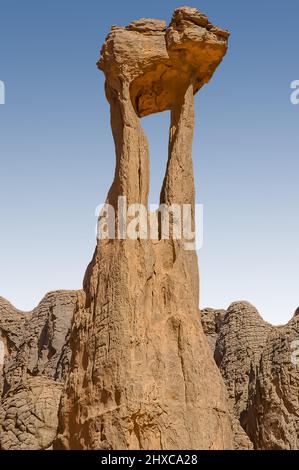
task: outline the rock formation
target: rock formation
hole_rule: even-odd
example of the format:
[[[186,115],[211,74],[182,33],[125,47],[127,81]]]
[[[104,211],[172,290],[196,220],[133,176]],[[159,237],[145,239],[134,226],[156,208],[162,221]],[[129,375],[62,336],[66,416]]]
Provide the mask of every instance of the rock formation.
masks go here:
[[[50,448],[57,434],[58,420],[58,410],[62,388],[64,384],[69,367],[71,352],[69,345],[69,336],[71,323],[80,293],[74,292],[61,291],[48,294],[35,310],[26,314],[18,311],[0,297],[0,338],[5,350],[5,359],[4,366],[0,366],[0,390],[2,397],[0,404],[0,448],[4,450],[19,449],[34,450]]]
[[[225,388],[203,332],[198,313],[198,271],[196,253],[184,250],[186,240],[177,240],[171,231],[169,240],[162,239],[160,226],[158,240],[130,239],[100,240],[84,280],[84,292],[61,292],[49,294],[33,312],[26,314],[17,311],[5,301],[1,301],[0,331],[5,354],[5,362],[1,375],[2,398],[0,416],[1,427],[0,440],[2,449],[44,449],[52,447],[71,449],[122,449],[133,448],[152,449],[180,448],[200,449],[205,448],[216,449],[233,448],[232,432]],[[171,111],[168,164],[160,199],[162,204],[189,204],[192,209],[192,228],[194,228],[194,188],[191,150],[194,120],[194,95],[212,76],[227,50],[228,32],[213,26],[205,15],[192,8],[183,7],[175,10],[169,28],[164,21],[141,19],[124,28],[113,26],[103,47],[99,67],[106,74],[106,95],[111,107],[111,123],[116,149],[116,172],[107,200],[115,208],[118,221],[118,197],[125,196],[128,204],[141,203],[147,207],[149,180],[149,164],[148,143],[140,124],[141,116],[166,110]],[[56,439],[59,407],[59,433]]]
[[[140,117],[166,110],[170,110],[169,154],[160,200],[163,206],[190,204],[193,229],[195,196],[192,159],[192,143],[194,120],[194,95],[210,79],[226,52],[229,33],[212,25],[206,16],[193,8],[183,7],[175,10],[169,27],[161,20],[141,19],[125,27],[113,26],[103,47],[98,65],[106,77],[105,89],[111,110],[111,122],[116,152],[115,177],[106,201],[115,209],[117,227],[122,227],[117,237],[98,240],[93,259],[87,270],[82,291],[59,291],[48,294],[36,309],[29,313],[20,312],[0,297],[0,449],[298,449],[299,445],[299,313],[284,327],[274,327],[263,321],[256,309],[246,302],[235,302],[227,311],[208,309],[199,312],[199,279],[196,251],[186,250],[186,238],[179,239],[174,235],[175,217],[170,218],[170,238],[164,238],[159,217],[157,239],[142,236],[141,228],[136,239],[124,238],[124,223],[119,204],[119,197],[126,198],[126,205],[139,204],[148,205],[149,176],[149,154],[147,140],[140,123]],[[146,222],[147,229],[151,217],[150,213]]]
[[[231,411],[246,433],[252,444],[251,446],[238,426],[235,437],[236,447],[275,450],[299,449],[299,318],[296,314],[287,325],[280,327],[274,327],[264,321],[254,307],[246,302],[234,302],[226,312],[208,309],[202,311],[202,324],[207,335],[217,363],[225,382],[228,391]]]
[[[225,391],[221,377],[214,362],[200,324],[198,312],[198,274],[196,253],[184,250],[184,241],[172,238],[153,241],[141,237],[136,240],[126,239],[99,240],[92,262],[87,271],[84,284],[85,305],[76,312],[71,334],[72,364],[61,401],[59,434],[55,447],[69,449],[223,449],[232,447],[232,433]],[[137,203],[148,206],[149,170],[148,144],[140,123],[140,117],[169,109],[171,114],[168,164],[161,195],[161,204],[191,204],[194,212],[194,188],[191,150],[194,119],[194,95],[210,78],[226,52],[228,33],[211,25],[207,17],[196,10],[185,7],[175,10],[169,28],[163,21],[142,19],[124,27],[113,26],[102,49],[99,67],[106,75],[106,94],[111,110],[111,123],[116,149],[116,168],[114,180],[106,201],[115,208],[117,220],[119,216],[118,196],[126,196],[128,206]]]

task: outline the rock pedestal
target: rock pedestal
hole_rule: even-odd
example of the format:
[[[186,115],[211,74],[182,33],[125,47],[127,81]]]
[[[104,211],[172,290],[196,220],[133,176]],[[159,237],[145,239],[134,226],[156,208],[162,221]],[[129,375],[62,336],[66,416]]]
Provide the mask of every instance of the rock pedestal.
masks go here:
[[[76,312],[71,336],[72,360],[70,372],[61,401],[59,435],[55,447],[69,449],[226,449],[232,447],[232,433],[226,395],[221,376],[214,362],[200,323],[198,307],[198,273],[196,252],[184,250],[184,242],[170,235],[170,239],[111,239],[99,241],[92,262],[87,271],[84,284],[85,302]],[[206,16],[194,9],[185,7],[175,10],[169,28],[163,21],[141,19],[124,28],[113,26],[102,49],[99,67],[106,75],[106,94],[111,110],[111,124],[116,148],[116,166],[115,177],[106,201],[113,206],[119,220],[118,197],[125,197],[128,205],[139,203],[147,207],[149,183],[149,160],[148,143],[140,123],[140,117],[169,109],[171,116],[168,163],[160,199],[163,204],[191,204],[194,219],[194,201],[195,197],[191,149],[194,121],[194,95],[210,78],[226,52],[228,33],[211,25]]]

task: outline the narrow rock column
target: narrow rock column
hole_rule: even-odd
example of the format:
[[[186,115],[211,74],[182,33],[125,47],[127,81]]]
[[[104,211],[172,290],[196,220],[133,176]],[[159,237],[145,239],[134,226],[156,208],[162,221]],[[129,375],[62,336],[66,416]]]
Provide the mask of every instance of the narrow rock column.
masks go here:
[[[126,81],[122,81],[118,84],[118,88],[113,88],[107,79],[106,86],[106,92],[107,98],[110,104],[111,124],[115,144],[116,158],[116,168],[114,181],[109,192],[107,202],[113,205],[116,211],[118,207],[117,200],[119,196],[126,196],[128,205],[139,203],[147,207],[148,202],[149,182],[149,153],[148,142],[132,104],[129,89],[129,83]]]
[[[194,212],[195,192],[193,171],[192,148],[194,125],[194,92],[193,85],[191,82],[186,91],[180,94],[171,111],[171,117],[169,141],[169,152],[166,173],[161,193],[161,197],[160,201],[170,206],[172,204],[191,204]]]
[[[185,90],[180,91],[171,111],[171,117],[169,137],[169,150],[167,168],[161,192],[160,203],[165,204],[169,207],[173,204],[179,204],[181,207],[181,214],[183,214],[183,205],[190,205],[191,220],[189,224],[191,231],[195,233],[195,191],[192,152],[192,148],[194,128],[194,86],[192,81]],[[174,247],[185,259],[189,281],[192,286],[191,292],[194,297],[195,305],[199,306],[199,275],[197,255],[195,251],[188,251],[184,250],[184,243],[187,242],[184,238],[180,241],[173,241]]]

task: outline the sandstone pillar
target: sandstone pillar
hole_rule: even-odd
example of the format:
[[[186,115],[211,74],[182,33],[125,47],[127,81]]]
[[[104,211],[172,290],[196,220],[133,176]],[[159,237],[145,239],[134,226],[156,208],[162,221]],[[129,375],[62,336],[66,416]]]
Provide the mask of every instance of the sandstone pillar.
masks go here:
[[[71,369],[61,401],[59,435],[55,447],[72,449],[224,449],[232,447],[231,425],[225,389],[201,327],[198,306],[198,274],[196,253],[184,251],[183,242],[170,236],[169,240],[103,240],[98,243],[93,260],[86,274],[84,286],[86,298],[75,315],[71,336],[72,360]],[[116,165],[115,178],[106,200],[116,208],[118,196],[126,196],[128,204],[139,203],[147,204],[149,178],[147,141],[140,124],[140,117],[165,110],[171,110],[170,144],[167,169],[160,200],[167,205],[190,203],[194,211],[195,194],[192,163],[193,107],[194,95],[210,78],[226,52],[228,33],[212,26],[206,16],[194,9],[185,7],[176,10],[168,29],[163,21],[141,19],[124,28],[113,26],[102,49],[99,67],[106,75],[106,94],[111,106],[111,123],[116,147]]]

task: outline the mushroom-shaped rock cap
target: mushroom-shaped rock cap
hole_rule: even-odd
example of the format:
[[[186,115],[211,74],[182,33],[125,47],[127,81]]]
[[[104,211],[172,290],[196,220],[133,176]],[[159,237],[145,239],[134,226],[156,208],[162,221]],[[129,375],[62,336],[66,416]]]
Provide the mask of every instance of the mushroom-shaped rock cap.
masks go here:
[[[113,26],[102,49],[98,66],[105,73],[107,86],[118,90],[121,83],[129,84],[132,103],[136,112],[139,117],[171,109],[190,84],[193,84],[195,93],[208,82],[227,51],[229,32],[213,26],[205,15],[194,8],[180,7],[175,10],[170,25],[166,28],[165,21],[144,18],[133,22],[128,26],[124,27]]]

